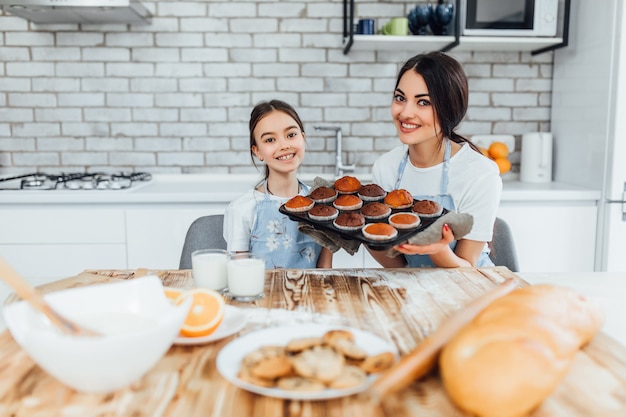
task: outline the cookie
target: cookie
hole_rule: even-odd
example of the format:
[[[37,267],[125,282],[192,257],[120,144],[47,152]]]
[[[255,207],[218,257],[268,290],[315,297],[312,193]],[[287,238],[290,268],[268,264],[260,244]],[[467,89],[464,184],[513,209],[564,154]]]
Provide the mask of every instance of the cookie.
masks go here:
[[[385,352],[379,354],[367,357],[360,365],[361,369],[368,373],[377,373],[385,370],[391,367],[395,361],[395,355],[390,352]]]
[[[307,349],[309,349],[315,346],[319,346],[323,344],[323,341],[321,337],[305,337],[303,338],[293,339],[285,346],[285,351],[289,353],[297,353]]]
[[[258,362],[253,366],[249,368],[250,372],[253,376],[265,379],[274,379],[286,376],[291,374],[293,368],[291,361],[284,355],[280,356],[266,358]]]
[[[258,363],[265,359],[285,355],[284,347],[280,346],[263,346],[245,355],[242,361],[242,366],[250,368],[254,366]]]
[[[267,388],[271,388],[275,385],[274,380],[270,379],[266,379],[257,377],[252,374],[249,367],[242,366],[239,371],[237,375],[239,379],[249,383],[255,385]]]
[[[313,379],[296,376],[294,377],[290,377],[280,378],[277,383],[277,387],[284,390],[297,391],[320,391],[325,389],[327,387],[321,382]]]
[[[294,369],[299,376],[317,379],[325,383],[329,382],[336,378],[342,371],[345,361],[345,357],[330,347],[322,346],[317,346],[311,349],[306,350],[295,356],[292,359]]]
[[[336,329],[338,330],[331,330],[325,333],[322,337],[323,342],[327,345],[332,346],[335,340],[342,339],[346,339],[352,342],[355,340],[354,335],[350,331],[346,330]]]
[[[365,359],[367,355],[366,351],[358,346],[352,341],[346,338],[336,338],[332,340],[330,345],[336,350],[343,355],[348,359],[359,361]]]
[[[329,383],[329,388],[342,389],[351,388],[363,384],[367,379],[367,375],[365,371],[359,367],[350,365],[344,366],[340,375]]]

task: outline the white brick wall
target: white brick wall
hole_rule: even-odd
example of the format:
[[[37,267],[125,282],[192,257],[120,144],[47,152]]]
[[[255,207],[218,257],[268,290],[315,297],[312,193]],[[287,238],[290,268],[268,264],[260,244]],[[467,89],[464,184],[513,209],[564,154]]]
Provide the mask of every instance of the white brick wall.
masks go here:
[[[171,1],[141,0],[154,14],[152,25],[40,25],[0,12],[0,175],[38,170],[142,170],[172,173],[215,172],[256,172],[249,158],[247,122],[251,108],[260,100],[279,98],[292,103],[302,116],[309,143],[303,172],[334,172],[334,141],[331,135],[313,130],[314,125],[342,126],[345,141],[344,148],[360,172],[368,172],[377,156],[398,144],[388,110],[397,69],[413,52],[375,51],[353,51],[344,56],[342,45],[342,0],[295,0],[284,2],[261,0],[201,0]],[[472,52],[450,53],[463,63],[470,81],[470,109],[459,131],[464,134],[505,133],[519,135],[527,131],[549,129],[552,80],[552,53],[535,56],[519,52]],[[356,3],[357,17],[376,17],[379,26],[391,18],[409,12],[412,2],[363,0]]]

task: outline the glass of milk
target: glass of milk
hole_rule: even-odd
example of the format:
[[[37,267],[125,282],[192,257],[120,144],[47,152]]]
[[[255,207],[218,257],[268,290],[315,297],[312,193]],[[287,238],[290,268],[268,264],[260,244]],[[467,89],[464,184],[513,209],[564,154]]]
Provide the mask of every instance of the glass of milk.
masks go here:
[[[228,291],[231,297],[237,301],[252,301],[264,297],[265,277],[265,261],[262,257],[247,253],[232,253],[229,258],[227,267],[228,271]]]
[[[203,249],[192,252],[192,273],[194,281],[196,287],[200,287],[223,292],[227,289],[228,283],[227,267],[228,259],[228,252],[220,249]]]

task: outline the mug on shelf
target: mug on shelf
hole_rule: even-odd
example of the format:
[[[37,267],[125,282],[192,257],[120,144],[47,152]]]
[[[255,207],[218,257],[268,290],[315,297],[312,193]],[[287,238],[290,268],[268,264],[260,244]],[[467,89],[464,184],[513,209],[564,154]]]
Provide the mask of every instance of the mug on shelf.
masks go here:
[[[404,36],[408,35],[409,30],[408,27],[408,18],[404,17],[397,17],[393,18],[388,22],[381,28],[381,32],[383,35],[387,35]]]
[[[366,35],[373,35],[375,32],[375,20],[373,19],[360,19],[357,24],[356,32],[357,34]]]

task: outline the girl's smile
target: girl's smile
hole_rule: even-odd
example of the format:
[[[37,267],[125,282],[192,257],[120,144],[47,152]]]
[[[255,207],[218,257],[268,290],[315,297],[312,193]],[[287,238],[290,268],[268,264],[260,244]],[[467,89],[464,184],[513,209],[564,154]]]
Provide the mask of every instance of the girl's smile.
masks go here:
[[[305,136],[298,124],[291,116],[281,111],[273,111],[262,118],[257,124],[254,130],[254,135],[256,144],[252,146],[253,153],[262,161],[265,161],[270,171],[270,177],[272,172],[281,173],[295,173],[303,161],[305,150]]]

